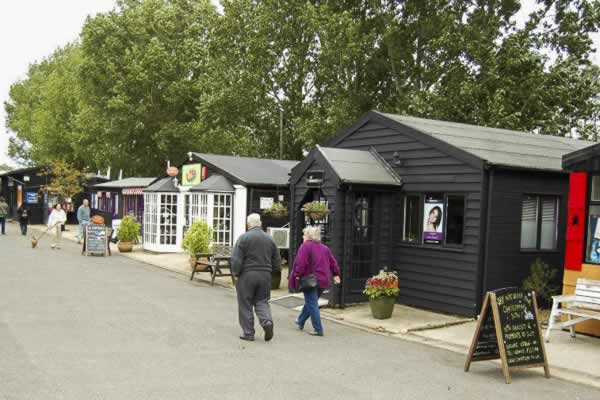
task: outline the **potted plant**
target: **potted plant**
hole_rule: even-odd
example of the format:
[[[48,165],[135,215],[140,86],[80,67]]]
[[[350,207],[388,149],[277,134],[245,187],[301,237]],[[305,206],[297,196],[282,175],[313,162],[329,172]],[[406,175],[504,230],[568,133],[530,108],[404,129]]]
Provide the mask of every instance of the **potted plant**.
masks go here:
[[[304,204],[302,209],[307,216],[313,220],[321,220],[325,218],[329,213],[328,205],[324,202],[318,201],[314,201]]]
[[[264,211],[265,214],[271,216],[275,218],[286,218],[288,215],[288,210],[286,206],[282,203],[274,203],[272,207]]]
[[[204,221],[195,221],[185,233],[182,244],[182,248],[187,252],[190,257],[190,267],[193,269],[196,264],[196,255],[200,253],[206,254],[210,252],[212,239],[213,239],[213,229]]]
[[[139,234],[140,230],[140,224],[134,220],[132,216],[125,216],[121,221],[121,223],[117,230],[117,236],[119,240],[118,244],[118,248],[120,252],[131,252],[133,247],[133,243],[137,238]]]
[[[382,270],[380,273],[368,279],[363,293],[369,296],[369,303],[373,317],[377,319],[387,319],[391,317],[396,299],[399,293],[398,280],[396,272],[389,272]]]

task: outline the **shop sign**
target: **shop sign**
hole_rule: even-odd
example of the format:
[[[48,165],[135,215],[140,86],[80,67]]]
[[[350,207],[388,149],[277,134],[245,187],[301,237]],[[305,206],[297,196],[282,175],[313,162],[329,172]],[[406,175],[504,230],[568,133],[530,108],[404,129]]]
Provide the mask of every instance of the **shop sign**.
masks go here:
[[[260,209],[263,210],[272,208],[274,203],[274,198],[272,197],[260,197]]]
[[[194,186],[200,184],[202,180],[202,164],[187,164],[182,167],[182,186]]]
[[[26,194],[26,202],[29,204],[37,204],[38,202],[38,194],[37,192],[27,191]]]
[[[438,244],[442,243],[444,231],[443,233],[444,226],[443,223],[443,196],[439,195],[426,195],[424,199],[423,230],[423,242],[430,244]]]

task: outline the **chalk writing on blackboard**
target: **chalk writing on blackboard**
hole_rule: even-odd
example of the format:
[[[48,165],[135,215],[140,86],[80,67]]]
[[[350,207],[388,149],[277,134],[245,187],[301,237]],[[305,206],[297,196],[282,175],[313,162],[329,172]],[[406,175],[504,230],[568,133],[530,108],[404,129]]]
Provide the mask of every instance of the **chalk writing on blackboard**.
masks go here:
[[[469,370],[471,362],[501,358],[506,383],[510,383],[509,368],[531,368],[543,366],[547,377],[549,377],[549,372],[544,345],[541,338],[537,314],[537,306],[534,292],[516,288],[506,288],[486,293],[482,307],[480,316],[465,366],[465,371]]]
[[[108,243],[107,232],[107,228],[102,225],[87,225],[86,228],[85,247],[85,251],[86,255],[106,255]]]

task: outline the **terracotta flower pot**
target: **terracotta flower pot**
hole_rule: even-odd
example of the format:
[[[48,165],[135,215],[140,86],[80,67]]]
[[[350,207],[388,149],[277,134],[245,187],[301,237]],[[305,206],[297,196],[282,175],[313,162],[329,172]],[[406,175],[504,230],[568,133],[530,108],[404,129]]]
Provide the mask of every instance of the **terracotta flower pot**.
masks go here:
[[[127,242],[119,241],[118,244],[118,248],[120,252],[132,252],[133,246],[133,242]]]
[[[396,296],[380,296],[376,298],[369,298],[369,302],[372,314],[375,319],[387,319],[391,318],[396,300]]]
[[[189,261],[190,263],[190,271],[193,270],[194,266],[195,266],[197,261],[204,262],[205,264],[209,261],[205,258],[200,258],[198,261],[198,259],[194,257],[190,257]],[[204,271],[208,269],[208,267],[209,266],[200,264],[196,266],[196,271]]]

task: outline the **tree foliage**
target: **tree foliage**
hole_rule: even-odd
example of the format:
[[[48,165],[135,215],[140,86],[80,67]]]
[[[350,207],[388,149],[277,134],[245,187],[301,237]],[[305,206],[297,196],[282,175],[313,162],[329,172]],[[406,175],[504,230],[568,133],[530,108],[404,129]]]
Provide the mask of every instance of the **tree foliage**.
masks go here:
[[[589,61],[593,51],[590,33],[600,30],[600,4],[591,0],[537,0],[535,9],[520,26],[514,20],[521,7],[519,0],[329,0],[295,1],[273,0],[223,0],[221,13],[207,0],[121,0],[113,11],[86,20],[80,42],[64,47],[42,62],[32,65],[26,79],[13,85],[6,107],[9,128],[16,135],[11,144],[12,156],[41,163],[58,157],[79,167],[124,169],[126,173],[147,175],[162,171],[166,160],[178,160],[189,150],[269,157],[279,157],[280,118],[283,114],[283,157],[299,159],[303,151],[327,139],[371,109],[460,122],[596,140],[600,127],[600,68]]]
[[[49,180],[51,183],[42,189],[53,195],[57,195],[61,201],[72,198],[83,191],[84,174],[78,169],[71,164],[67,162],[59,160],[54,160],[49,162],[49,164],[40,175],[53,177]]]

